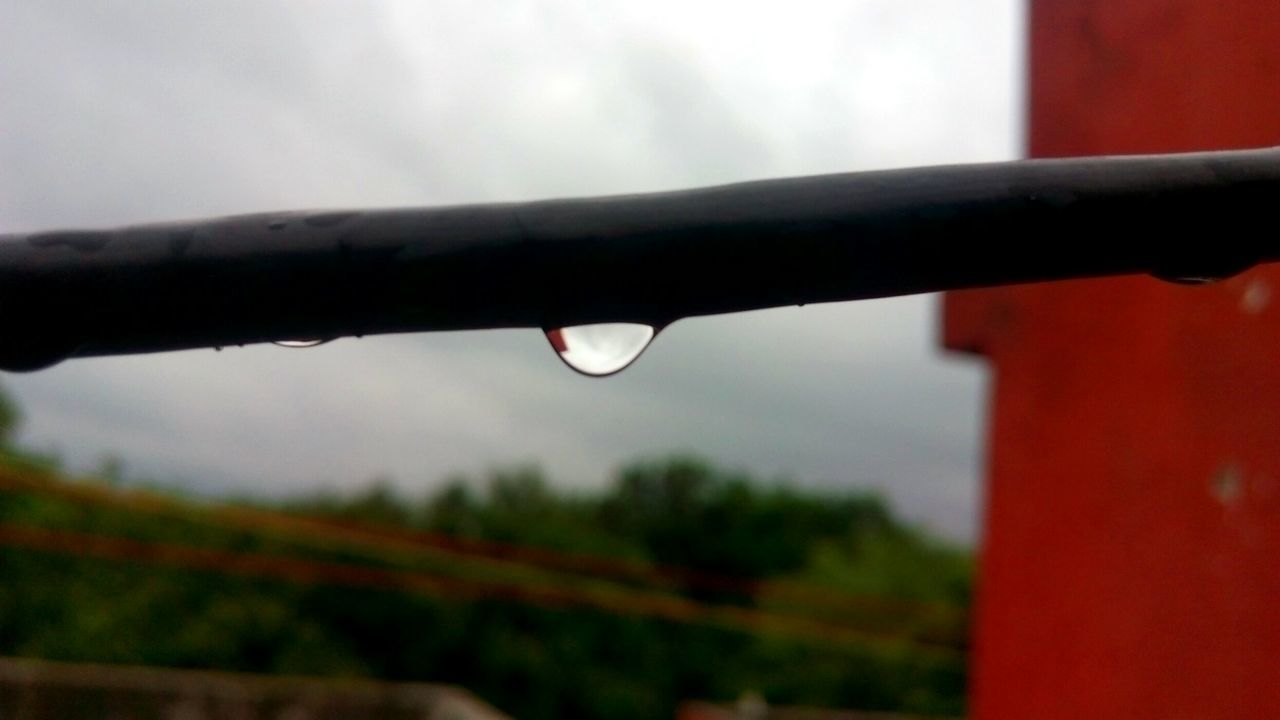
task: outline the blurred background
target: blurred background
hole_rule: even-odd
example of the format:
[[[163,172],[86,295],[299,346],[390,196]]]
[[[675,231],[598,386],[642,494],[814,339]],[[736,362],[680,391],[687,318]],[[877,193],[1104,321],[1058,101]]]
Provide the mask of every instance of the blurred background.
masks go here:
[[[940,354],[934,296],[687,319],[667,329],[637,365],[609,380],[584,379],[565,369],[537,331],[498,331],[347,339],[309,350],[255,347],[69,362],[44,372],[4,377],[4,469],[0,474],[0,640],[1,675],[28,688],[27,712],[204,713],[287,706],[309,718],[343,706],[377,718],[414,707],[353,679],[453,684],[514,717],[695,717],[737,702],[749,714],[764,703],[957,715],[964,711],[966,628],[975,537],[984,371],[977,363]],[[802,2],[783,5],[579,2],[5,2],[0,8],[0,224],[7,231],[124,224],[281,209],[434,205],[663,190],[770,177],[1012,158],[1020,154],[1022,17],[1018,2]],[[264,689],[246,676],[169,676],[83,663],[338,677],[346,684]],[[486,709],[433,691],[423,705],[469,717]],[[86,702],[84,687],[112,689]]]
[[[762,178],[926,164],[1010,159],[1020,154],[1022,20],[1015,0],[970,3],[814,2],[746,7],[732,3],[466,2],[94,2],[7,2],[0,5],[0,223],[6,231],[97,226],[296,208],[410,206],[652,191]],[[482,332],[345,340],[306,351],[261,347],[89,361],[5,380],[27,413],[19,439],[81,471],[119,460],[125,473],[212,496],[351,490],[381,479],[414,497],[439,488],[447,476],[515,463],[537,463],[562,489],[601,490],[620,463],[652,455],[691,450],[730,467],[815,488],[877,490],[911,520],[960,543],[974,541],[983,370],[936,349],[936,298],[915,297],[684,320],[667,329],[641,361],[620,376],[594,383],[567,372],[536,331]]]

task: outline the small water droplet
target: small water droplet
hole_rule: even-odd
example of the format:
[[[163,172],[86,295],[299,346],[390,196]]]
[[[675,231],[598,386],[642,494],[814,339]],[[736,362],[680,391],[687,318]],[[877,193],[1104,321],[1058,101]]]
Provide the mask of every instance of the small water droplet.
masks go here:
[[[650,325],[635,323],[606,323],[547,329],[544,334],[565,365],[584,375],[598,377],[614,374],[624,369],[637,359],[649,345],[656,333],[656,329]]]
[[[1235,276],[1253,267],[1258,261],[1257,257],[1232,255],[1225,251],[1219,256],[1199,257],[1189,257],[1176,259],[1165,266],[1152,271],[1151,274],[1158,279],[1177,284],[1190,285],[1209,285]]]
[[[1225,279],[1221,277],[1205,276],[1173,276],[1156,274],[1155,278],[1175,284],[1194,286],[1201,286],[1213,284]]]
[[[329,342],[332,338],[317,339],[297,339],[274,341],[272,344],[282,347],[291,348],[306,348],[315,347]]]
[[[1234,465],[1226,465],[1217,471],[1211,481],[1211,494],[1224,505],[1231,505],[1240,499],[1244,489],[1244,480],[1243,475],[1239,467]]]
[[[1241,297],[1241,307],[1244,312],[1255,315],[1264,311],[1270,303],[1272,298],[1271,288],[1265,281],[1258,279],[1252,279],[1245,287]]]

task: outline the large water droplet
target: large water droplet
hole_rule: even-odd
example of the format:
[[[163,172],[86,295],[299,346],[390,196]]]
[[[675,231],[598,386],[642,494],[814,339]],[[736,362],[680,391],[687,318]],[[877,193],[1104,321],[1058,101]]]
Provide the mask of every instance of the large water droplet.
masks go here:
[[[308,348],[318,346],[328,342],[333,338],[326,338],[322,339],[300,339],[273,341],[273,344],[281,347],[294,348]]]
[[[614,374],[624,369],[637,359],[648,346],[657,332],[651,325],[632,323],[606,323],[549,329],[544,332],[552,347],[569,367],[585,375],[598,377]]]

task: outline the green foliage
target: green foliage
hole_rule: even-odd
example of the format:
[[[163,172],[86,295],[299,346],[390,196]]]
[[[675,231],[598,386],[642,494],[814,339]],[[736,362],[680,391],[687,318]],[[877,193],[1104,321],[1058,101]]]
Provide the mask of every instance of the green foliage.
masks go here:
[[[0,385],[0,447],[7,447],[11,446],[21,425],[22,413],[17,403],[10,398]]]
[[[584,717],[671,718],[676,702],[693,698],[732,700],[745,692],[758,692],[771,702],[948,714],[962,713],[965,675],[962,663],[910,644],[856,643],[587,609],[532,606],[499,597],[466,600],[398,590],[302,583],[0,547],[0,654],[280,673],[346,675],[457,683],[521,718]],[[725,471],[693,457],[638,462],[623,469],[610,489],[598,495],[565,495],[534,466],[500,470],[483,479],[456,478],[419,502],[408,501],[383,481],[351,496],[327,495],[295,499],[280,505],[291,512],[502,545],[613,559],[630,567],[670,566],[747,579],[751,593],[680,586],[662,589],[705,603],[727,603],[926,638],[954,633],[969,599],[970,557],[905,525],[875,495],[818,493],[780,484],[768,487],[744,473]],[[86,505],[40,494],[0,492],[0,524],[50,528],[197,547],[279,554],[338,562],[426,570],[461,578],[572,583],[544,569],[511,570],[454,556],[374,558],[186,518]],[[870,594],[889,604],[865,612],[845,604],[842,593]],[[902,613],[911,603],[940,611],[948,620]],[[799,582],[824,603],[812,607],[790,587]]]
[[[624,469],[613,492],[603,499],[600,509],[600,524],[617,529],[645,547],[653,558],[660,562],[750,577],[765,577],[794,571],[804,564],[810,547],[816,542],[852,531],[879,530],[892,523],[881,499],[870,495],[843,497],[804,496],[785,486],[763,490],[747,475],[719,471],[697,458],[679,457],[674,459],[638,463]]]

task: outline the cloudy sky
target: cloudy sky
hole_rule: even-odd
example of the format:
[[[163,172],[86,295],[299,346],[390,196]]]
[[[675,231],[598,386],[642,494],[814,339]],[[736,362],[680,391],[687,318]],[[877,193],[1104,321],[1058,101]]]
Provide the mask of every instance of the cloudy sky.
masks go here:
[[[776,3],[567,0],[349,2],[0,0],[0,230],[108,225],[280,209],[444,204],[671,189],[757,178],[1014,157],[1019,153],[1022,11],[1017,0],[856,0]],[[937,297],[913,297],[686,320],[669,327],[633,368],[605,381],[578,377],[561,365],[537,331],[446,333],[343,340],[307,351],[267,347],[72,361],[40,373],[2,378],[26,409],[25,443],[59,452],[73,467],[91,468],[107,455],[125,457],[130,473],[170,481],[204,493],[358,487],[387,475],[409,494],[423,494],[449,474],[535,460],[566,486],[599,488],[622,461],[690,449],[726,465],[812,485],[882,489],[907,516],[955,538],[972,539],[977,516],[986,372],[973,360],[945,356],[936,348]]]

